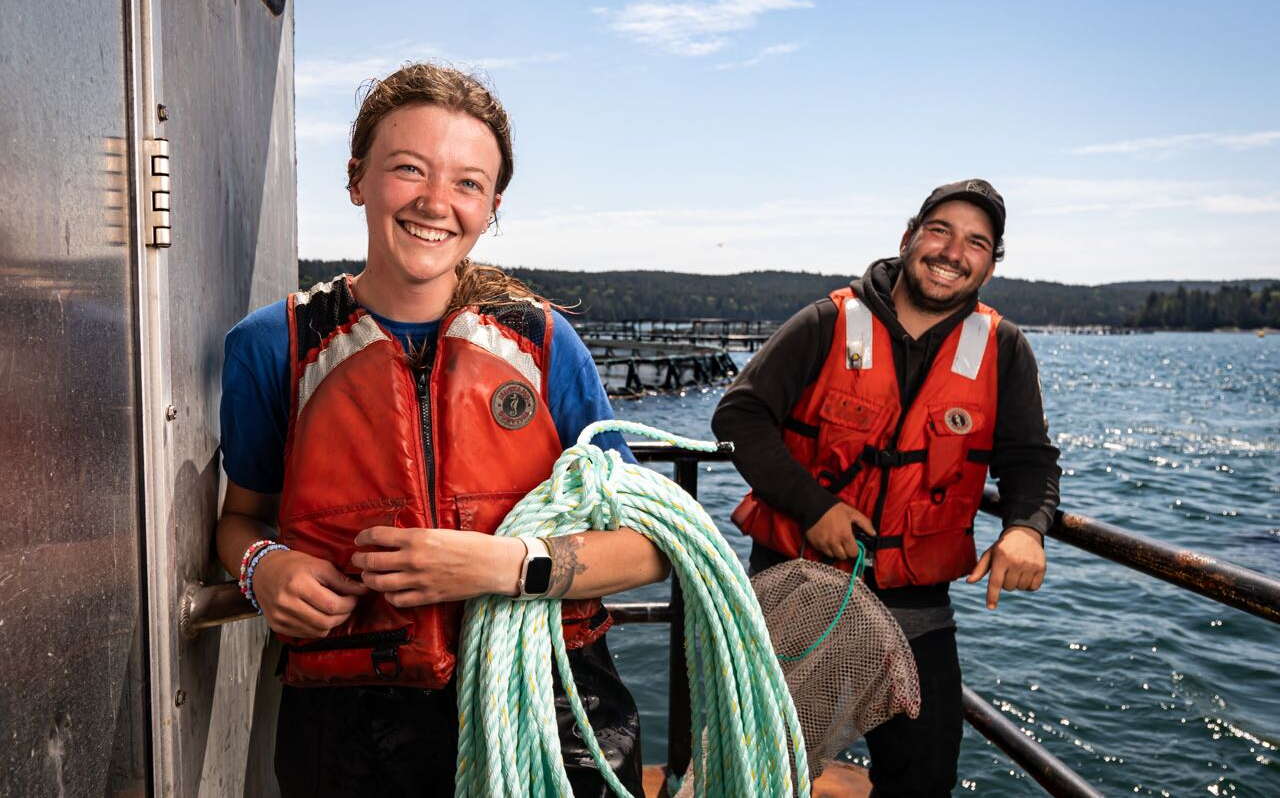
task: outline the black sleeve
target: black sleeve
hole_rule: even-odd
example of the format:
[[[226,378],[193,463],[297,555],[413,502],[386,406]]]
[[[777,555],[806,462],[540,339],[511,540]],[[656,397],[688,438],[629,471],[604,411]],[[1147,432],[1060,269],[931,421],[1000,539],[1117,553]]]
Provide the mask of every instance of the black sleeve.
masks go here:
[[[1051,526],[1059,501],[1059,481],[1061,470],[1058,465],[1059,450],[1050,443],[1036,361],[1028,340],[1014,324],[1003,319],[997,330],[998,360],[998,403],[991,474],[997,480],[1002,502],[1003,527],[1027,526],[1044,534]]]
[[[781,426],[805,388],[817,378],[830,348],[836,320],[836,307],[829,299],[823,299],[801,310],[785,323],[746,365],[720,401],[711,422],[716,438],[734,442],[734,464],[755,493],[769,505],[797,520],[803,529],[809,528],[839,500],[819,485],[805,468],[792,458],[782,442]]]

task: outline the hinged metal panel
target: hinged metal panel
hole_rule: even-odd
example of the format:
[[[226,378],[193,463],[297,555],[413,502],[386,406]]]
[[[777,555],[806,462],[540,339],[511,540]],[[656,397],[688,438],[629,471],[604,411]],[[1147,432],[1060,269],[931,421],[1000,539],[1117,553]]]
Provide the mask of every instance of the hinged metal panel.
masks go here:
[[[146,212],[147,247],[168,247],[172,245],[170,168],[170,142],[163,138],[152,138],[143,140],[143,149],[146,165],[144,195]]]

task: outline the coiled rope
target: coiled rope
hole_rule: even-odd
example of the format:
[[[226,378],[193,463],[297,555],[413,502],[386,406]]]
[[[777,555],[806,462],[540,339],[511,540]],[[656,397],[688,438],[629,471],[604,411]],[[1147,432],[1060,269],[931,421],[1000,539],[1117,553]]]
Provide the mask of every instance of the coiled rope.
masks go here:
[[[590,424],[555,463],[551,476],[512,508],[495,535],[546,537],[623,526],[638,530],[666,554],[685,595],[686,656],[690,681],[693,753],[700,796],[808,796],[810,785],[801,727],[751,586],[738,560],[701,506],[674,482],[646,468],[624,463],[616,451],[604,451],[589,441],[607,430],[642,435],[691,450],[712,452],[717,444],[686,439],[638,423],[610,420]],[[564,643],[559,600],[516,601],[499,595],[471,599],[465,608],[459,670],[459,744],[456,795],[531,798],[573,795],[561,756],[550,668],[553,656],[581,735],[604,778],[618,796],[630,795],[609,768],[577,694]]]

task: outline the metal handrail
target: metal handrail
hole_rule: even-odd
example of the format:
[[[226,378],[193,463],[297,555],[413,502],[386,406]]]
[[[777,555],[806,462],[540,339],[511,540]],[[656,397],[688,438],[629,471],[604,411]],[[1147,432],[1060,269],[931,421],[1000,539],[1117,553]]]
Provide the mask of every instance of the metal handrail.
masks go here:
[[[1274,622],[1280,622],[1280,580],[1188,549],[1181,549],[1082,515],[1059,512],[1048,536],[1214,600]],[[683,773],[687,767],[691,751],[688,681],[684,652],[683,602],[678,583],[673,580],[671,602],[639,602],[606,604],[616,623],[671,623],[668,722],[668,772]],[[961,691],[965,720],[1006,753],[1053,796],[1099,796],[1095,789],[966,685]],[[183,596],[179,617],[181,632],[194,638],[203,629],[256,615],[246,599],[241,596],[235,581],[211,585],[193,585]],[[696,498],[699,462],[729,460],[729,452],[697,453],[654,441],[629,444],[638,461],[674,463],[674,480]],[[982,510],[1000,516],[999,492],[989,486],[984,493]]]
[[[1025,734],[1019,726],[1011,721],[995,707],[966,685],[962,685],[962,704],[965,718],[975,730],[999,747],[1051,795],[1090,798],[1101,798],[1102,794],[1079,775],[1035,740]]]
[[[1047,534],[1060,541],[1163,580],[1182,588],[1273,622],[1280,623],[1280,579],[1189,549],[1177,547],[1084,515],[1059,512]],[[1000,515],[999,491],[989,486],[984,493],[982,509],[994,515]]]

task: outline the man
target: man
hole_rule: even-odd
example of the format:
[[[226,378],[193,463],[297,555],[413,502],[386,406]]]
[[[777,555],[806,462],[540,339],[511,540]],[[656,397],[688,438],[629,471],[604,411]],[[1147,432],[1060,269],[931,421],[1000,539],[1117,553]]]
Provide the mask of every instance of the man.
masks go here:
[[[948,582],[964,575],[971,584],[987,576],[986,607],[995,610],[1001,590],[1038,590],[1045,571],[1043,540],[1058,504],[1058,450],[1049,443],[1034,355],[1019,329],[976,298],[1003,255],[1004,200],[988,182],[976,179],[940,186],[929,195],[901,238],[899,256],[873,262],[862,278],[807,307],[788,320],[744,369],[722,399],[711,423],[718,438],[735,442],[735,464],[753,490],[734,513],[734,521],[753,538],[752,571],[799,556],[831,562],[848,570],[860,539],[869,551],[866,581],[902,625],[917,660],[923,702],[918,719],[899,715],[867,735],[874,795],[949,795],[955,780],[962,725],[960,676]],[[1003,532],[978,559],[971,532],[989,466],[1002,495]]]

